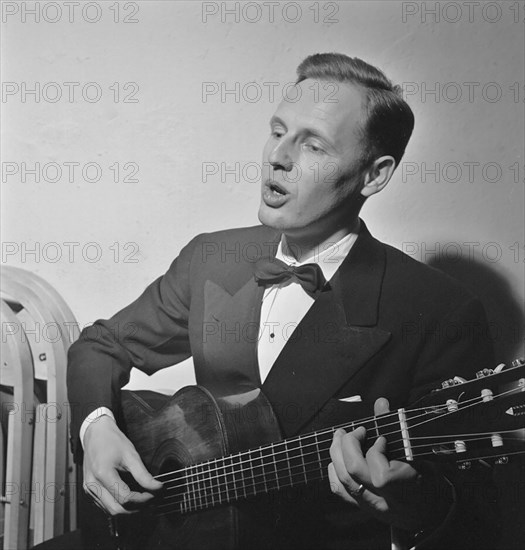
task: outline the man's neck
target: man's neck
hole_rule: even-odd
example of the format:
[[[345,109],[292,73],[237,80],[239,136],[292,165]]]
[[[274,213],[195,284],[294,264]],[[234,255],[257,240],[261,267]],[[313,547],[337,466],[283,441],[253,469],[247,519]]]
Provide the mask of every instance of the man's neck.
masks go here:
[[[335,231],[331,231],[329,235],[322,235],[302,237],[295,235],[291,235],[284,233],[286,249],[285,253],[295,258],[299,263],[313,256],[326,249],[330,246],[335,244],[346,236],[351,233],[357,234],[359,231],[360,223],[358,218],[351,225],[343,227]]]

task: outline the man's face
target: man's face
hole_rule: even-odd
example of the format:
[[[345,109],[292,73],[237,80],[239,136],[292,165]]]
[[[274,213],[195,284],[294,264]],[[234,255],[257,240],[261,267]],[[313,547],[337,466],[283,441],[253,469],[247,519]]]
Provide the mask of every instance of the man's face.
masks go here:
[[[280,230],[290,237],[316,241],[334,236],[350,223],[351,202],[359,193],[360,183],[357,170],[361,154],[359,130],[362,119],[362,96],[358,88],[350,84],[322,82],[308,79],[297,84],[297,101],[283,100],[271,120],[271,133],[263,152],[263,172],[259,218],[263,224]],[[330,93],[336,86],[335,94]]]

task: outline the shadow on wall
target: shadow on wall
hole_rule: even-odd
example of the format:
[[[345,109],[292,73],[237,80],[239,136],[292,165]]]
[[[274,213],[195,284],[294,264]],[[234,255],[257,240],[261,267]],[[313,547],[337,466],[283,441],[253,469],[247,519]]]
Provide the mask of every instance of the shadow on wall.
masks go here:
[[[458,280],[481,300],[485,307],[493,341],[496,361],[510,364],[513,359],[524,353],[523,346],[525,331],[525,315],[519,299],[514,295],[508,282],[485,262],[474,259],[466,259],[466,255],[460,258],[446,258],[437,256],[428,261],[428,265],[437,268]],[[496,494],[490,496],[499,504],[501,521],[499,527],[499,542],[495,550],[517,550],[525,547],[525,523],[519,519],[525,517],[525,460],[521,457],[510,459],[509,464],[494,467],[493,474]]]
[[[465,252],[463,256],[451,258],[436,256],[426,263],[431,266],[441,270],[460,282],[481,300],[486,311],[493,343],[496,361],[510,364],[512,360],[524,353],[523,346],[525,335],[525,313],[519,299],[514,294],[508,282],[485,262],[472,258]]]

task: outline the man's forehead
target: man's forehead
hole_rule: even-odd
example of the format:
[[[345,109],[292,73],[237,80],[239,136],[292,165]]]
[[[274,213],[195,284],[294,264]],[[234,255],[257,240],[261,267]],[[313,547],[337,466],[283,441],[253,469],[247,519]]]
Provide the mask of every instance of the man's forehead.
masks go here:
[[[342,124],[346,125],[350,122],[358,123],[361,119],[363,104],[363,92],[359,87],[351,83],[306,79],[293,87],[281,102],[272,118],[295,123],[318,122],[324,125],[337,126]]]

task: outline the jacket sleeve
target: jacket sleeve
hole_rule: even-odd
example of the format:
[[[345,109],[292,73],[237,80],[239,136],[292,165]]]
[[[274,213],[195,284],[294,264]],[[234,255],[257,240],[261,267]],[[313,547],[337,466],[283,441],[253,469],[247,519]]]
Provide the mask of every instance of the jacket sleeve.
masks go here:
[[[82,331],[78,340],[70,347],[68,355],[67,381],[69,405],[71,410],[71,443],[74,456],[77,460],[81,453],[79,430],[84,418],[95,409],[104,406],[114,411],[120,401],[120,388],[128,382],[131,368],[135,367],[150,374],[158,370],[175,364],[191,356],[191,350],[188,333],[188,319],[191,300],[190,279],[191,263],[196,247],[197,236],[181,252],[178,258],[174,260],[167,272],[149,285],[139,298],[107,320],[99,320]]]

